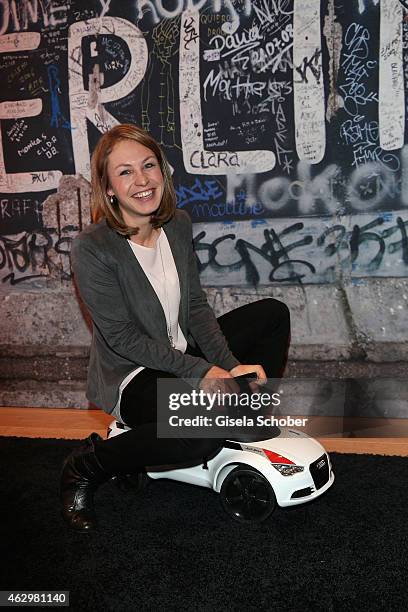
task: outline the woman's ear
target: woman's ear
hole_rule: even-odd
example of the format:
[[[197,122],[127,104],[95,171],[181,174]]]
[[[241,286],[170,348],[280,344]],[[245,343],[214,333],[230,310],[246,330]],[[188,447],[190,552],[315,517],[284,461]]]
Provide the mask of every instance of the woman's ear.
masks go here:
[[[108,186],[106,190],[107,195],[110,196],[114,195],[114,193],[110,186]]]

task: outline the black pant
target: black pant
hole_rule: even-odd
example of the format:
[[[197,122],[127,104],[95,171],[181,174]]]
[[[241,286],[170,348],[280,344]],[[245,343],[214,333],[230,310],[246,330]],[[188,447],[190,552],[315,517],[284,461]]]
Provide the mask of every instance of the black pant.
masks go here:
[[[145,466],[156,466],[172,464],[196,464],[215,453],[222,444],[222,440],[214,439],[157,438],[156,425],[156,378],[172,377],[170,373],[146,368],[132,379],[124,390],[121,400],[121,416],[123,421],[133,429],[111,439],[96,443],[96,454],[102,465],[110,472],[130,472]],[[268,378],[281,378],[286,364],[290,335],[290,318],[289,311],[285,304],[275,299],[265,299],[238,308],[220,317],[218,321],[233,354],[242,364],[262,364]],[[189,353],[202,355],[198,350],[189,348]]]

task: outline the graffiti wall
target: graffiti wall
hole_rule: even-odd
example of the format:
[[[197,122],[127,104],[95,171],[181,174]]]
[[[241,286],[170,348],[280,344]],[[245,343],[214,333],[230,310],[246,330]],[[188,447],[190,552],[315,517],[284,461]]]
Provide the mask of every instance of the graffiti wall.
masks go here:
[[[0,91],[0,278],[2,287],[21,286],[39,290],[51,280],[70,282],[69,251],[73,237],[89,222],[89,157],[100,134],[120,122],[134,122],[149,130],[162,145],[172,166],[179,207],[188,211],[195,225],[195,241],[205,285],[254,286],[271,283],[334,283],[338,278],[407,277],[408,268],[408,147],[405,117],[408,101],[408,3],[402,0],[71,0],[0,0],[0,61],[2,80]]]

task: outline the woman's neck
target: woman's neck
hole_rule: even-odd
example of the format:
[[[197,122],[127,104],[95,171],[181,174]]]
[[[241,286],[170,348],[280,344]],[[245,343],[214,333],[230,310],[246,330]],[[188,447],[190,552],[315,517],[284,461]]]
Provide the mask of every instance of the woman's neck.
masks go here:
[[[149,223],[141,225],[140,224],[138,233],[130,236],[130,240],[136,244],[147,247],[153,247],[156,243],[161,230],[157,229],[154,229],[149,221]]]

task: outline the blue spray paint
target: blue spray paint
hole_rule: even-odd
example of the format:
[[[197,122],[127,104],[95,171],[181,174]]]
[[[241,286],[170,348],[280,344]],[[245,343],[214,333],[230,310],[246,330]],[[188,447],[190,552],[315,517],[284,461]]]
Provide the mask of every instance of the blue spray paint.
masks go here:
[[[61,83],[59,76],[59,68],[53,64],[48,67],[48,75],[49,87],[51,98],[51,119],[50,123],[51,127],[62,127],[71,130],[71,126],[68,120],[64,116],[61,110],[59,99],[61,95],[61,91],[60,87]]]

